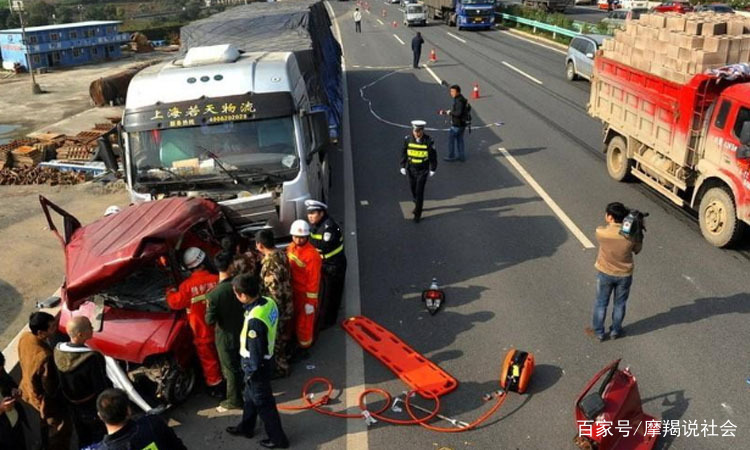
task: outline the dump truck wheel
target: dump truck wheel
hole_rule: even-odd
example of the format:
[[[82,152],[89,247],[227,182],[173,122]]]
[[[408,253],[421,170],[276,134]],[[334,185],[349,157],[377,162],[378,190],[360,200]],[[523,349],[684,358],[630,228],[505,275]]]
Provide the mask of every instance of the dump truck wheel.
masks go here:
[[[576,73],[574,63],[571,61],[567,63],[566,68],[566,77],[568,81],[574,81],[578,79],[578,77]]]
[[[614,179],[618,181],[622,181],[626,180],[629,174],[632,162],[627,156],[627,146],[624,139],[621,137],[617,136],[610,141],[607,147],[607,152],[606,159],[608,174]]]
[[[713,245],[721,248],[730,246],[738,241],[742,234],[743,228],[742,223],[737,219],[735,206],[732,196],[728,190],[722,187],[713,187],[706,192],[701,199],[699,209],[699,219],[701,231],[705,239]]]

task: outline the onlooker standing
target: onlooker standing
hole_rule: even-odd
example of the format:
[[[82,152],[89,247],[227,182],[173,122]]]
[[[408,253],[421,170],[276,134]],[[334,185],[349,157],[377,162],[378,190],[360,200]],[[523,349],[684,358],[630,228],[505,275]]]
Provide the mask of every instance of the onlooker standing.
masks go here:
[[[96,401],[98,414],[106,427],[108,435],[103,439],[101,446],[97,450],[167,449],[172,450],[187,450],[187,448],[170,427],[159,417],[155,415],[145,415],[134,421],[130,419],[131,413],[127,394],[119,389],[107,389],[99,395]]]
[[[219,284],[206,295],[208,303],[206,313],[206,324],[215,325],[215,340],[222,372],[226,381],[226,399],[221,402],[217,410],[223,412],[229,409],[238,409],[242,407],[242,400],[243,380],[239,352],[239,340],[243,322],[244,310],[241,303],[237,300],[232,288],[232,275],[230,271],[234,258],[231,253],[223,251],[214,258],[214,264],[219,272]]]
[[[241,275],[233,280],[234,291],[239,301],[245,305],[245,318],[240,340],[240,350],[242,358],[242,365],[245,376],[246,386],[242,419],[238,425],[227,427],[226,431],[230,434],[252,438],[259,415],[263,422],[268,438],[260,441],[260,445],[267,448],[287,448],[289,444],[288,439],[283,430],[272,389],[271,384],[274,348],[277,331],[279,314],[276,303],[270,297],[261,297],[258,278],[248,275]]]
[[[421,50],[424,43],[424,39],[422,37],[421,32],[417,32],[415,36],[411,42],[411,48],[413,52],[413,68],[419,68],[419,62],[421,55]]]
[[[17,385],[11,376],[4,370],[5,360],[4,356],[0,351],[0,442],[5,450],[25,450],[26,448],[23,427],[27,425],[26,417],[24,412],[18,401],[21,395]]]
[[[468,107],[468,101],[461,93],[461,87],[453,84],[450,88],[450,94],[453,99],[453,104],[450,110],[444,110],[439,113],[451,115],[451,125],[449,135],[449,156],[443,159],[448,162],[457,161],[466,161],[464,142],[464,133],[467,125]]]
[[[316,247],[323,261],[319,298],[319,310],[318,329],[326,329],[336,324],[344,287],[347,262],[344,250],[344,237],[340,227],[332,217],[328,214],[327,205],[322,202],[314,200],[306,200],[307,216],[311,226],[310,242]]]
[[[322,265],[322,260],[319,254],[309,241],[310,229],[309,224],[303,220],[295,220],[290,229],[290,234],[293,242],[287,247],[287,254],[291,271],[293,295],[295,331],[299,348],[304,349],[311,347],[315,338],[316,326],[319,304],[318,300]]]
[[[357,33],[361,33],[361,24],[362,16],[360,10],[359,12],[359,8],[355,8],[353,15],[354,20],[355,24],[355,32]]]
[[[86,346],[86,342],[93,337],[93,326],[86,316],[77,316],[70,319],[65,326],[71,342],[58,344],[54,351],[54,360],[58,370],[60,379],[61,392],[69,404],[74,426],[78,437],[78,447],[82,448],[101,441],[106,433],[105,425],[97,418],[96,399],[99,394],[112,386],[106,374],[106,369],[104,356]]]
[[[622,323],[626,312],[626,303],[629,296],[634,266],[633,254],[638,254],[641,250],[642,244],[630,240],[620,234],[623,220],[628,214],[628,209],[621,203],[615,202],[607,205],[605,215],[606,226],[596,228],[596,235],[599,245],[599,250],[595,265],[597,272],[596,298],[593,315],[593,327],[586,330],[587,334],[594,336],[601,342],[607,338],[604,325],[607,307],[614,292],[614,303],[612,313],[611,338],[616,339],[623,335]]]
[[[207,268],[206,260],[207,256],[203,250],[196,247],[188,247],[183,254],[183,265],[192,272],[190,276],[181,282],[178,288],[169,288],[166,295],[167,304],[174,310],[186,309],[188,314],[188,321],[193,334],[193,341],[196,349],[196,353],[201,365],[206,385],[211,396],[219,398],[224,396],[222,384],[223,380],[215,344],[215,332],[214,327],[206,323],[206,295],[218,282],[218,276],[210,272]]]
[[[274,377],[287,377],[290,373],[290,366],[289,361],[293,346],[294,328],[294,306],[292,293],[291,274],[288,260],[286,255],[275,247],[275,239],[272,230],[266,229],[257,232],[255,236],[256,248],[263,256],[260,274],[261,295],[270,297],[276,302],[279,313],[278,333],[276,338],[274,351],[275,367]]]
[[[49,338],[53,337],[56,331],[58,322],[52,315],[44,312],[35,312],[30,315],[29,322],[30,331],[23,333],[18,344],[18,355],[22,376],[20,385],[23,399],[39,412],[42,443],[42,447],[48,450],[69,450],[72,431],[69,415],[59,391],[59,377],[53,361],[53,351],[48,342]]]

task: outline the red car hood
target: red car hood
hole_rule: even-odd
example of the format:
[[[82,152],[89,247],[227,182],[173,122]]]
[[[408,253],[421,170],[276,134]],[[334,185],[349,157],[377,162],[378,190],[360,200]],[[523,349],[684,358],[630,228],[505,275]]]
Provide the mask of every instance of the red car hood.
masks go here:
[[[65,247],[66,271],[66,299],[70,307],[74,308],[87,297],[128,276],[146,262],[165,254],[170,249],[177,247],[184,233],[200,222],[212,223],[221,216],[220,206],[210,200],[190,197],[173,197],[131,206],[118,213],[100,219],[83,227],[75,218],[44,198],[40,199],[52,230],[57,232],[46,208],[51,207],[65,218],[65,236],[59,236]]]

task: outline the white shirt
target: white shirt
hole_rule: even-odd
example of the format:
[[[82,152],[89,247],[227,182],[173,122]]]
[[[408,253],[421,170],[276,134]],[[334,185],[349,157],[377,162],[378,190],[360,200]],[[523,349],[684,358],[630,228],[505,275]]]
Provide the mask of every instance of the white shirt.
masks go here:
[[[361,14],[361,12],[357,11],[356,10],[353,14],[354,20],[356,22],[360,22],[362,17]]]

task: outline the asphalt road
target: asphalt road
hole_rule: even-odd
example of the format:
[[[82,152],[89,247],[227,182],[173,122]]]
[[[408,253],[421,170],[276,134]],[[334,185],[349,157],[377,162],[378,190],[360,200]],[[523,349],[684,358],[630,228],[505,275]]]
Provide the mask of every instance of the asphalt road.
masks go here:
[[[478,430],[461,434],[440,434],[417,428],[377,424],[368,430],[369,448],[572,448],[571,439],[576,431],[572,404],[588,378],[617,357],[637,375],[645,411],[688,427],[691,421],[715,423],[718,437],[672,436],[661,440],[660,448],[729,449],[744,447],[750,433],[747,375],[747,315],[750,311],[747,251],[718,250],[702,240],[695,221],[641,185],[617,183],[608,177],[600,149],[600,124],[585,114],[589,91],[587,82],[568,83],[563,76],[563,54],[499,31],[459,32],[439,24],[420,29],[426,40],[422,62],[434,48],[439,62],[429,65],[439,79],[462,85],[468,98],[473,83],[479,83],[482,98],[472,101],[475,127],[502,121],[506,125],[475,130],[467,139],[469,159],[465,164],[440,162],[436,176],[428,181],[424,220],[418,225],[409,220],[411,205],[406,179],[398,173],[400,144],[411,119],[425,119],[434,129],[446,126],[436,110],[450,106],[449,94],[426,69],[410,70],[412,30],[401,26],[398,7],[372,3],[373,14],[364,14],[362,34],[355,34],[351,14],[354,3],[333,4],[342,31],[348,71],[362,313],[388,328],[459,380],[459,389],[443,398],[443,413],[470,422],[487,408],[480,395],[496,388],[501,358],[511,346],[535,353],[537,365],[529,395],[512,395],[498,414]],[[625,324],[626,338],[601,344],[583,334],[590,321],[594,292],[594,248],[586,248],[585,240],[594,240],[594,228],[603,222],[604,205],[616,200],[650,213],[645,249],[639,257]],[[366,384],[399,393],[406,387],[377,360],[365,355]],[[426,313],[418,298],[434,276],[446,288],[447,306],[434,317]],[[499,148],[506,150],[569,218],[568,227]],[[718,427],[729,421],[737,427],[736,437],[722,437]],[[434,131],[440,154],[446,155],[447,132]],[[575,228],[582,230],[582,240],[573,235]]]

